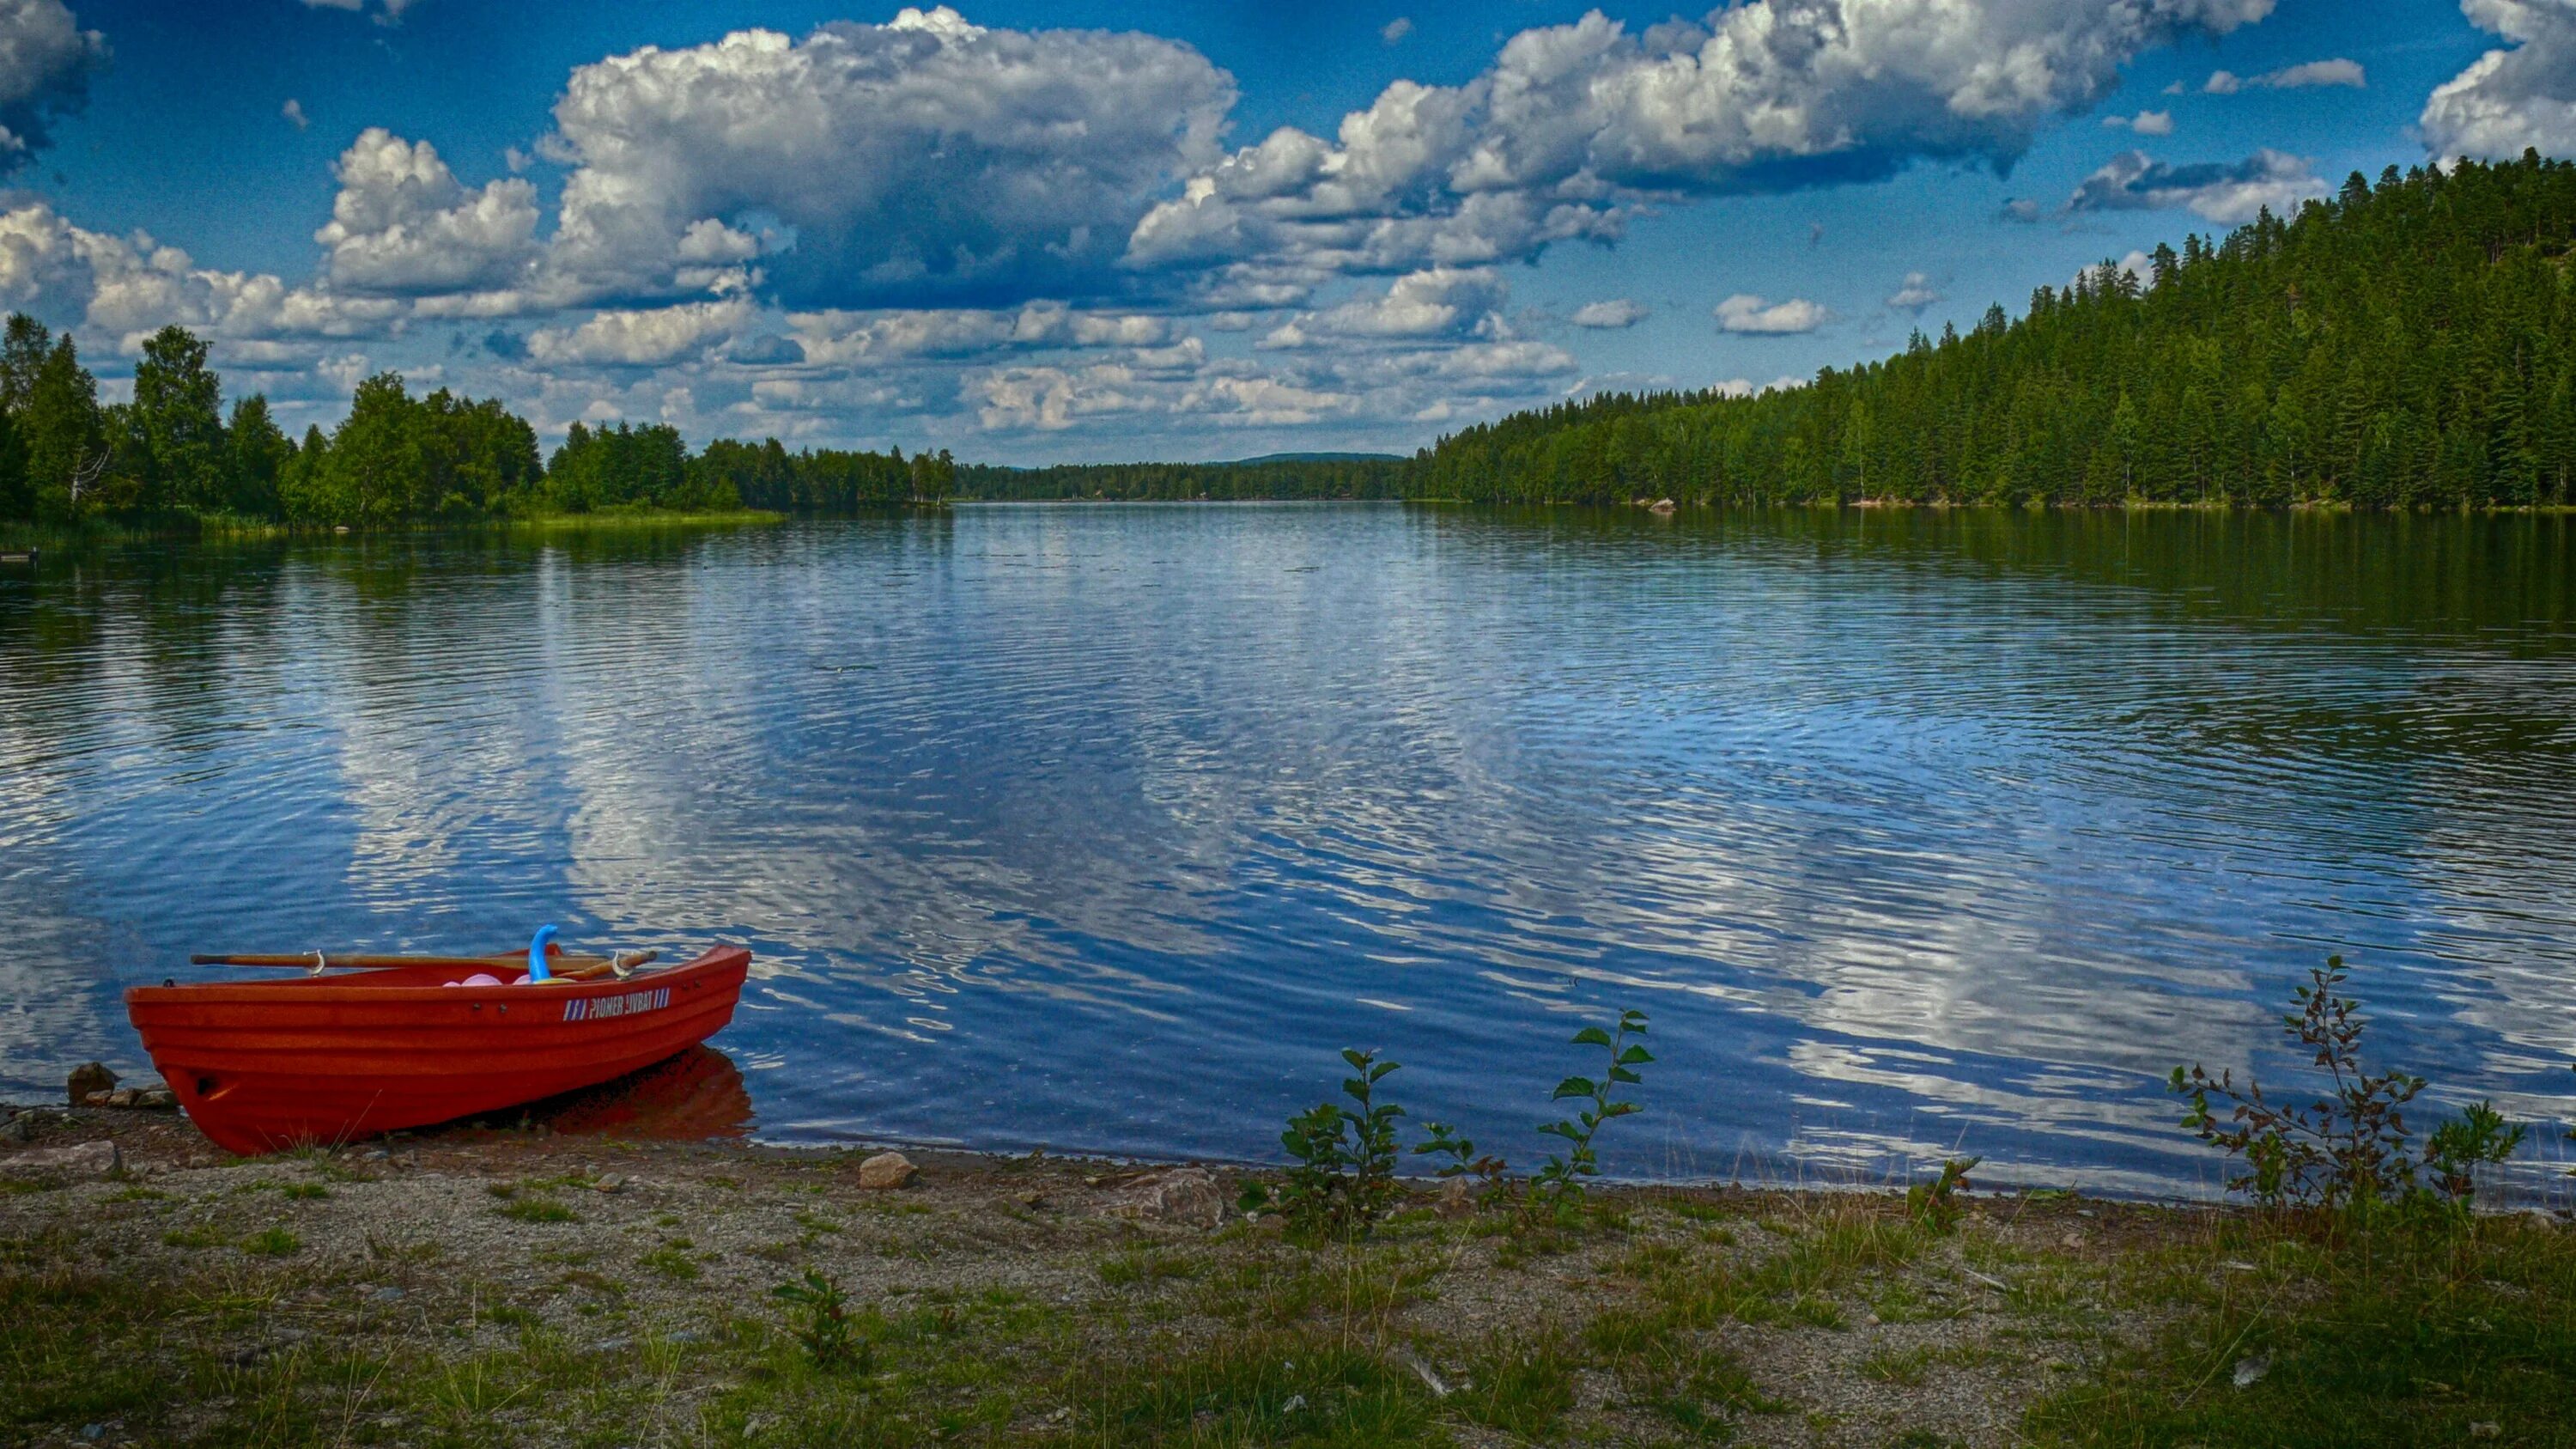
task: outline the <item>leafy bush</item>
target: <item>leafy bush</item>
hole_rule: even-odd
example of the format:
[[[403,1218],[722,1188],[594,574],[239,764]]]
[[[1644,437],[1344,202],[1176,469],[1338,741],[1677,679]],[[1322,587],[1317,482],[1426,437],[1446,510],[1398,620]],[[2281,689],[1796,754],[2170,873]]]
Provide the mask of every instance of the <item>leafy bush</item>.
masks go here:
[[[1508,1166],[1503,1158],[1492,1154],[1479,1154],[1473,1141],[1461,1135],[1449,1123],[1431,1122],[1426,1125],[1427,1140],[1411,1149],[1415,1155],[1448,1159],[1436,1169],[1435,1176],[1445,1179],[1471,1176],[1484,1183],[1487,1194],[1500,1190]]]
[[[1906,1201],[1909,1214],[1918,1225],[1936,1234],[1946,1234],[1954,1229],[1963,1210],[1957,1196],[1970,1187],[1967,1174],[1979,1165],[1982,1157],[1947,1159],[1935,1181],[1908,1186]]]
[[[1394,1176],[1398,1153],[1396,1120],[1405,1114],[1401,1105],[1376,1099],[1377,1085],[1401,1064],[1378,1061],[1374,1052],[1346,1048],[1341,1054],[1355,1074],[1342,1087],[1356,1109],[1327,1101],[1291,1119],[1281,1139],[1292,1161],[1276,1204],[1294,1233],[1348,1238],[1364,1236],[1402,1192]]]
[[[849,1311],[846,1295],[836,1282],[816,1269],[808,1269],[801,1280],[777,1285],[771,1294],[787,1305],[788,1329],[818,1369],[864,1373],[873,1365],[873,1345],[858,1330]]]
[[[2425,1079],[2400,1072],[2371,1075],[2361,1065],[2359,1047],[2366,1025],[2356,1001],[2336,994],[2349,976],[2339,954],[2311,972],[2311,983],[2294,989],[2302,1010],[2283,1018],[2285,1035],[2314,1053],[2314,1063],[2328,1072],[2328,1092],[2305,1105],[2275,1101],[2252,1078],[2239,1090],[2228,1070],[2213,1077],[2200,1065],[2174,1068],[2168,1088],[2190,1100],[2182,1126],[2248,1166],[2227,1184],[2268,1207],[2313,1206],[2333,1210],[2363,1210],[2382,1202],[2430,1200],[2464,1211],[2474,1193],[2474,1166],[2507,1160],[2523,1140],[2525,1128],[2507,1124],[2489,1102],[2474,1104],[2457,1120],[2439,1125],[2428,1139],[2421,1166],[2433,1169],[2432,1189],[2422,1187],[2404,1110],[2428,1085]],[[2233,1106],[2223,1120],[2213,1108],[2212,1097]]]
[[[1600,1127],[1609,1120],[1641,1110],[1637,1103],[1613,1098],[1617,1087],[1642,1082],[1635,1069],[1655,1060],[1643,1045],[1629,1040],[1646,1034],[1647,1018],[1642,1011],[1623,1011],[1613,1033],[1594,1026],[1583,1029],[1571,1039],[1573,1045],[1599,1046],[1607,1056],[1603,1077],[1568,1076],[1554,1090],[1550,1101],[1585,1100],[1591,1104],[1571,1119],[1543,1125],[1540,1132],[1562,1138],[1568,1145],[1564,1156],[1551,1156],[1534,1176],[1535,1187],[1543,1195],[1560,1199],[1581,1197],[1585,1189],[1584,1179],[1598,1175],[1598,1159],[1592,1142]]]

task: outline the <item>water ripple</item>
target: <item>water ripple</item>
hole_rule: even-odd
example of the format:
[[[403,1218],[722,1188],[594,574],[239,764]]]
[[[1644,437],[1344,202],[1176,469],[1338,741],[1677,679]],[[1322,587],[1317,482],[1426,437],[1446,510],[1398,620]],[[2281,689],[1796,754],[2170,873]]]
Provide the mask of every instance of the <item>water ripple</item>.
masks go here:
[[[1572,1021],[1631,1004],[1656,1015],[1651,1111],[1612,1152],[1624,1172],[1888,1173],[1930,1153],[1982,1151],[1999,1177],[2155,1192],[2211,1186],[2157,1081],[2177,1059],[2290,1067],[2270,1036],[2287,985],[2330,949],[2352,953],[2390,1055],[2453,1091],[2564,1116],[2576,1028],[2576,543],[2561,520],[1769,514],[1693,520],[1314,507],[1066,507],[543,544],[484,537],[102,552],[0,582],[0,908],[18,948],[0,967],[0,1088],[48,1089],[75,1060],[136,1057],[113,994],[201,948],[490,947],[555,918],[576,938],[678,947],[714,936],[749,941],[762,962],[726,1048],[742,1063],[763,1134],[1264,1157],[1284,1112],[1333,1089],[1332,1049],[1377,1044],[1406,1062],[1406,1100],[1526,1157]]]

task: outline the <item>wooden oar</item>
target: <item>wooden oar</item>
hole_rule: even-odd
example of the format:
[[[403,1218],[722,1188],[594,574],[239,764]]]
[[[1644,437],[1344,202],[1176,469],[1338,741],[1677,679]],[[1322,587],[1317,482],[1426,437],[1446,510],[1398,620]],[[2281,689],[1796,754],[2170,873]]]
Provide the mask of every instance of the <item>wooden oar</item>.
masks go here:
[[[425,955],[355,954],[335,956],[319,952],[302,954],[202,953],[191,955],[191,964],[273,969],[378,969],[416,967],[488,970],[526,970],[525,956],[451,957]],[[656,950],[610,956],[582,955],[548,956],[549,974],[557,979],[584,980],[612,972],[621,964],[631,969],[658,958]]]

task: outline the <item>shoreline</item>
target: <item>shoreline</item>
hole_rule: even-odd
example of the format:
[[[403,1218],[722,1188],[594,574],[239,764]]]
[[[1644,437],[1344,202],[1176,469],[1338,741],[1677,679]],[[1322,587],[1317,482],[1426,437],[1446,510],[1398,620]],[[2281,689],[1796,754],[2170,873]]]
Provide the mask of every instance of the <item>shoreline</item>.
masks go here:
[[[1891,1191],[1612,1186],[1551,1214],[1445,1196],[1417,1182],[1363,1243],[1300,1243],[1236,1205],[1249,1168],[918,1150],[908,1185],[866,1151],[467,1126],[261,1159],[230,1158],[172,1112],[42,1107],[26,1143],[0,1147],[0,1373],[22,1387],[0,1404],[0,1435],[39,1445],[275,1442],[585,1444],[1342,1444],[1703,1443],[1880,1446],[2136,1443],[2373,1442],[2351,1429],[2413,1414],[2423,1439],[2554,1443],[2576,1433],[2576,1332],[2550,1304],[2576,1297],[2576,1229],[2528,1215],[2480,1219],[2439,1242],[2215,1206],[2118,1202],[2047,1192],[1961,1196],[1947,1222]],[[840,1293],[860,1358],[824,1364],[794,1335],[812,1316],[775,1292],[812,1281]],[[113,1141],[119,1170],[13,1175],[10,1155]],[[2359,1396],[2347,1381],[2356,1335],[2386,1355]],[[2434,1313],[2431,1347],[2382,1342]]]

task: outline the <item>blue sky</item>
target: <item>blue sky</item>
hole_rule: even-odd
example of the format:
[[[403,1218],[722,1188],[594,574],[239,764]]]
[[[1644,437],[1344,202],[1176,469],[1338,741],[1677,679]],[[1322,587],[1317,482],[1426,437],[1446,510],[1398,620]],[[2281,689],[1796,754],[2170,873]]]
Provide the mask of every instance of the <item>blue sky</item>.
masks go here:
[[[576,418],[670,420],[689,434],[950,450],[977,461],[1229,457],[1292,449],[1410,449],[1467,422],[1601,388],[1789,385],[2075,273],[2430,154],[2576,153],[2576,2],[2551,0],[1759,0],[1710,12],[1497,0],[1484,4],[981,4],[927,14],[824,4],[499,5],[473,0],[236,1],[0,0],[0,117],[12,166],[0,229],[0,294],[74,334],[112,395],[149,330],[176,321],[209,335],[231,388],[266,390],[290,423],[331,425],[368,371],[505,399],[552,437]]]

